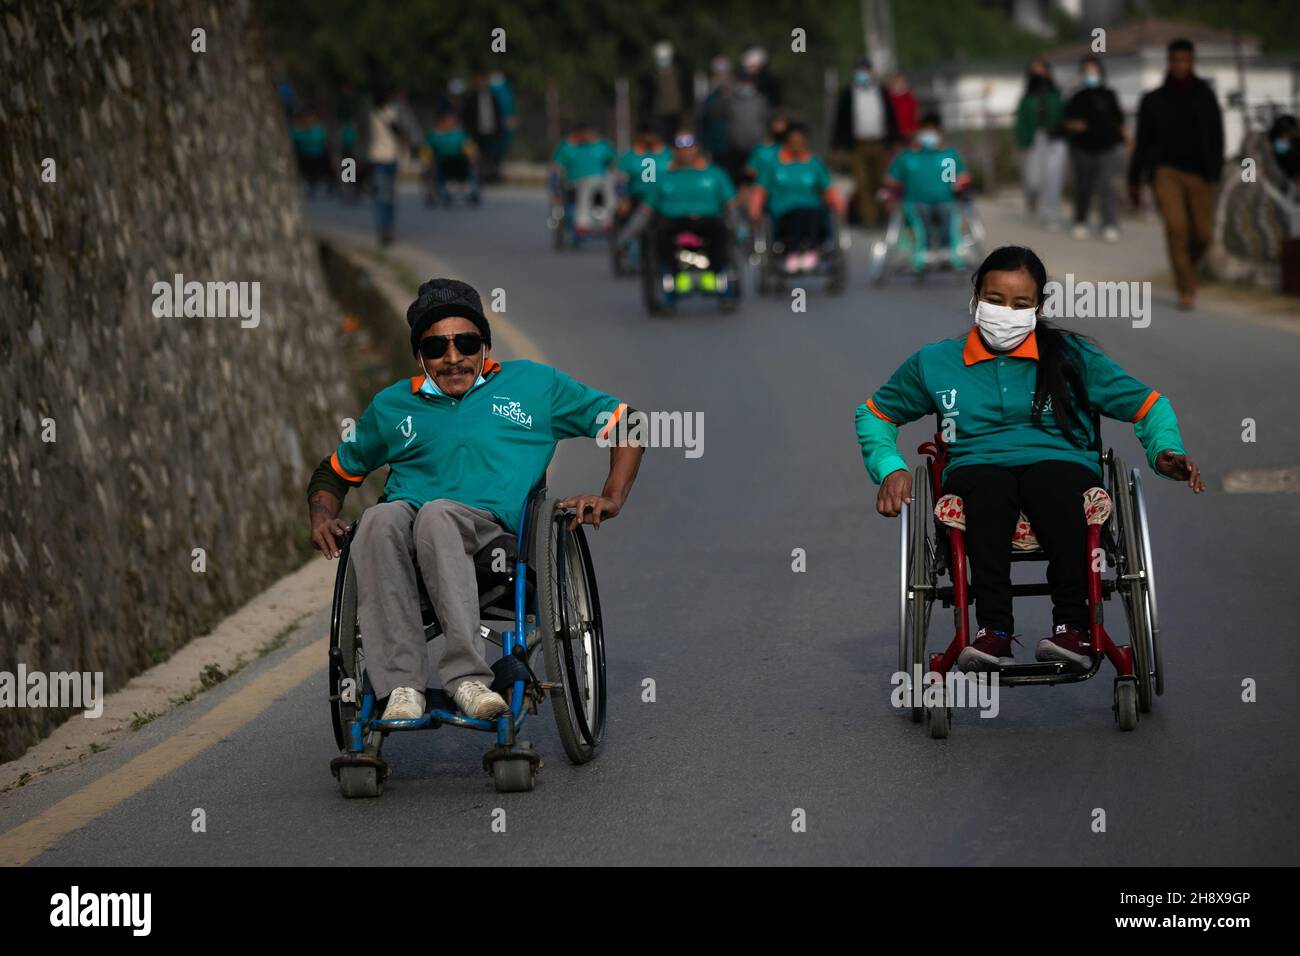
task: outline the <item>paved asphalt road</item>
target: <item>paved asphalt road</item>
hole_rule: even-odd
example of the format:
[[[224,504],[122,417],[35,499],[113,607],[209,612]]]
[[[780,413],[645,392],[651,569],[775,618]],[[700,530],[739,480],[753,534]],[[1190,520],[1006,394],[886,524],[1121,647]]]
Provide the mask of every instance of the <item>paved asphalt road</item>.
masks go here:
[[[704,413],[704,456],[692,460],[673,448],[649,452],[625,513],[593,536],[609,645],[610,727],[603,755],[581,769],[566,764],[547,708],[529,732],[547,761],[533,794],[497,795],[478,764],[487,738],[451,730],[391,738],[386,750],[396,773],[380,801],[344,801],[326,769],[334,750],[325,707],[325,664],[249,723],[36,858],[37,864],[914,863],[993,864],[1293,864],[1300,861],[1296,620],[1300,619],[1293,545],[1300,537],[1300,497],[1224,494],[1221,479],[1231,468],[1294,465],[1300,460],[1299,335],[1239,320],[1178,312],[1159,299],[1149,329],[1114,320],[1075,320],[1134,374],[1170,396],[1210,487],[1203,497],[1148,475],[1169,688],[1135,733],[1121,734],[1112,722],[1110,672],[1079,686],[1006,690],[997,720],[959,711],[950,740],[933,741],[889,704],[889,676],[895,668],[897,525],[877,516],[854,436],[853,409],[917,346],[965,329],[968,288],[956,275],[868,291],[858,244],[849,294],[837,300],[810,286],[807,314],[751,296],[736,316],[688,306],[668,321],[645,316],[634,279],[613,279],[602,251],[551,252],[539,193],[492,192],[481,209],[428,212],[405,195],[398,215],[401,241],[428,250],[480,289],[505,288],[508,318],[540,344],[543,359],[642,408]],[[16,823],[174,733],[328,630],[323,608],[291,645],[79,768],[10,795],[5,817]],[[568,442],[551,470],[553,491],[599,491],[605,453]],[[320,201],[308,207],[314,221],[369,237],[369,212]],[[1024,660],[1050,621],[1044,598],[1019,606]],[[1129,460],[1142,461],[1129,426],[1111,422],[1105,436]],[[928,435],[921,422],[902,432],[906,452]],[[208,833],[190,832],[193,807],[206,809]],[[1240,701],[1243,678],[1258,681],[1258,703]],[[1108,622],[1123,641],[1123,611],[1111,601]],[[1244,417],[1257,420],[1258,443],[1241,442]],[[793,548],[806,549],[807,573],[791,572]],[[643,679],[656,681],[657,702],[641,702]],[[1106,833],[1092,832],[1093,809],[1106,810]],[[506,809],[506,833],[490,828],[496,807]],[[807,832],[791,831],[795,808],[806,811]],[[948,617],[936,613],[932,643]]]

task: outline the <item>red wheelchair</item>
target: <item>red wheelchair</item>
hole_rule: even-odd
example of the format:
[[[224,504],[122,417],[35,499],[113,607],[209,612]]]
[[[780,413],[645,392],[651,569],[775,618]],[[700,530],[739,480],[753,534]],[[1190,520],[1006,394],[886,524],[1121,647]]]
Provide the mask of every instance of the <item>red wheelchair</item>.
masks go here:
[[[1092,644],[1098,650],[1088,671],[1079,673],[1060,661],[1006,665],[997,670],[999,686],[1062,684],[1088,680],[1097,675],[1104,657],[1115,667],[1113,715],[1121,731],[1135,730],[1141,713],[1150,712],[1154,697],[1163,694],[1164,682],[1150,536],[1140,470],[1128,468],[1110,449],[1102,454],[1099,421],[1094,417],[1093,427],[1103,483],[1083,494],[1087,528],[1088,598]],[[937,430],[933,440],[920,444],[917,451],[929,460],[914,470],[911,507],[905,504],[900,514],[899,668],[903,673],[941,680],[954,669],[958,656],[971,640],[968,607],[970,602],[963,513],[960,498],[943,493],[941,477],[948,460],[948,447]],[[945,697],[941,704],[914,697],[911,707],[912,722],[925,722],[931,738],[947,738],[952,722],[951,701]],[[936,600],[953,609],[955,635],[944,651],[925,654],[932,607]],[[1046,560],[1023,513],[1011,543],[1013,563]],[[1104,626],[1103,603],[1118,593],[1127,619],[1130,645],[1115,644]],[[1046,582],[1013,584],[1013,596],[1050,595]]]

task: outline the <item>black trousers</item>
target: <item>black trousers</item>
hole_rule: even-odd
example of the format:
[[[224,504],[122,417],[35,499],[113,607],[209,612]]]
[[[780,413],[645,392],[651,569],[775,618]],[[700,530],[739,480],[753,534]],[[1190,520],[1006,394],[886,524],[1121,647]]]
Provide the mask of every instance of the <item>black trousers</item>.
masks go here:
[[[721,217],[680,217],[661,219],[656,228],[656,251],[661,266],[671,268],[675,260],[675,242],[677,235],[683,232],[692,232],[703,240],[711,270],[716,272],[725,269],[729,259],[729,230]]]
[[[966,519],[965,539],[978,627],[1014,633],[1011,582],[1011,541],[1020,512],[1024,511],[1048,560],[1047,577],[1051,591],[1054,624],[1065,624],[1086,631],[1090,625],[1087,602],[1088,558],[1086,552],[1087,532],[1082,493],[1101,483],[1094,471],[1076,462],[1050,460],[1024,466],[971,465],[950,470],[942,490],[962,497]]]
[[[782,215],[776,224],[777,233],[788,252],[807,251],[818,249],[826,240],[826,212],[819,208],[797,208],[789,211]]]

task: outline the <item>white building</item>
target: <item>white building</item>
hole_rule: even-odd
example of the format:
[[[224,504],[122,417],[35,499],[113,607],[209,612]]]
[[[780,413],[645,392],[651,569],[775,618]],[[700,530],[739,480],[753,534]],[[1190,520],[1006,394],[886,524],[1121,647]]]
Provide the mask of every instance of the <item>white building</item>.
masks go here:
[[[1162,19],[1144,19],[1104,29],[1105,52],[1099,52],[1109,85],[1115,90],[1132,125],[1142,94],[1158,87],[1164,79],[1169,41],[1181,37],[1192,41],[1196,49],[1196,72],[1216,90],[1224,113],[1226,150],[1230,155],[1238,148],[1246,126],[1241,93],[1244,78],[1244,110],[1254,128],[1266,127],[1276,113],[1300,114],[1300,58],[1263,56],[1257,36],[1241,35],[1235,45],[1230,32],[1202,25]],[[937,106],[948,129],[1006,128],[1013,123],[1015,110],[1024,91],[1025,67],[1017,65],[954,64],[912,73],[914,92],[925,105]],[[1079,59],[1093,51],[1091,42],[1085,41],[1049,51],[1045,56],[1053,68],[1054,78],[1066,98],[1078,88],[1077,71]]]

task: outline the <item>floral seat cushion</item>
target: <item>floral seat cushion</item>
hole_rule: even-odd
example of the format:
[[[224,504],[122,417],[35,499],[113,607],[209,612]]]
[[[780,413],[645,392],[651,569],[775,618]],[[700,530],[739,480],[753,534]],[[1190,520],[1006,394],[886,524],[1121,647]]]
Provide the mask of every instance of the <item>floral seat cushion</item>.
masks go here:
[[[1087,490],[1082,496],[1085,518],[1088,524],[1104,524],[1111,514],[1112,502],[1106,491],[1098,486]],[[946,494],[937,501],[933,512],[937,520],[944,525],[964,531],[966,527],[963,501],[958,495]],[[1026,516],[1020,513],[1012,537],[1011,546],[1013,551],[1033,551],[1039,549],[1039,543]]]

